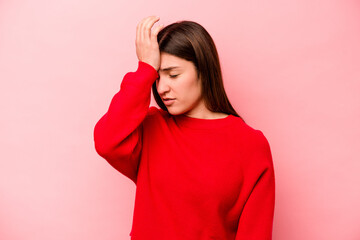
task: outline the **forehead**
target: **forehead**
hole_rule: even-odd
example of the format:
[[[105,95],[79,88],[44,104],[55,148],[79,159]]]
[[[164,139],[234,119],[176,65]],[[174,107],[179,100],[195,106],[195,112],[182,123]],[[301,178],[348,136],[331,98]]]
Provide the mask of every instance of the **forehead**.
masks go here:
[[[159,71],[165,71],[176,70],[180,70],[185,68],[188,67],[188,62],[185,60],[176,56],[166,53],[161,53],[161,61],[160,66],[161,64]]]

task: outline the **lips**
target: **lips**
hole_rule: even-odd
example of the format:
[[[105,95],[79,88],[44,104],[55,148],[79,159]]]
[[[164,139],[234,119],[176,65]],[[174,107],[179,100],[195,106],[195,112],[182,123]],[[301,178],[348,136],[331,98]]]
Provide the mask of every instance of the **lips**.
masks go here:
[[[175,98],[164,98],[163,101],[166,106],[167,104],[167,106],[172,104],[175,100]]]

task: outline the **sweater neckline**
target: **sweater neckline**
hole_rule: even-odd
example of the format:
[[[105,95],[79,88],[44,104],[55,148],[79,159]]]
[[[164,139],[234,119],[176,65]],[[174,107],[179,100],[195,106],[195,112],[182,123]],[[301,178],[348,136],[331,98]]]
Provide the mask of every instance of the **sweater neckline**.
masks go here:
[[[179,114],[181,115],[175,115],[173,116],[177,124],[181,126],[184,126],[195,129],[209,129],[220,128],[229,124],[232,123],[236,116],[230,114],[224,118],[210,119],[203,119],[190,117],[183,114]]]

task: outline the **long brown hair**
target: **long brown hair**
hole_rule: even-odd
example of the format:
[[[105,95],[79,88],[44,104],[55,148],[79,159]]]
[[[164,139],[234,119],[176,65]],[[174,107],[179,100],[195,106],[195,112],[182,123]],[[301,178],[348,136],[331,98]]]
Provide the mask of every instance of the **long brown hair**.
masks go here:
[[[179,21],[166,26],[158,33],[157,38],[160,52],[164,52],[192,62],[195,66],[198,74],[201,80],[202,90],[202,94],[206,107],[213,112],[220,112],[233,115],[239,117],[245,122],[243,118],[237,114],[227,97],[223,84],[222,74],[217,50],[213,40],[207,31],[198,23],[191,21]],[[156,82],[154,82],[152,87],[154,98],[160,108],[168,112],[168,111],[157,91]]]

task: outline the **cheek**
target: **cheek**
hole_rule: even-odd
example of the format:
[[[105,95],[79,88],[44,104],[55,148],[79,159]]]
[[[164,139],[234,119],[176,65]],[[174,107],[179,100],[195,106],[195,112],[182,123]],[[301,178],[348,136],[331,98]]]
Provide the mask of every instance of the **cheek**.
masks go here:
[[[193,101],[199,98],[201,94],[201,88],[200,83],[197,79],[191,78],[192,79],[187,79],[181,82],[178,87],[177,90],[180,95],[184,98],[182,99],[186,99],[190,101]]]
[[[188,85],[189,91],[190,91],[195,94],[199,94],[200,93],[201,85],[200,80],[196,79],[198,78],[193,77],[188,83]]]

